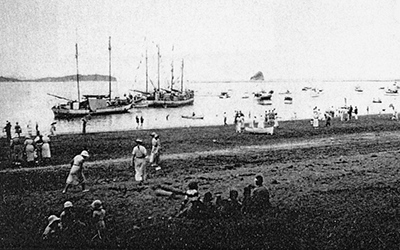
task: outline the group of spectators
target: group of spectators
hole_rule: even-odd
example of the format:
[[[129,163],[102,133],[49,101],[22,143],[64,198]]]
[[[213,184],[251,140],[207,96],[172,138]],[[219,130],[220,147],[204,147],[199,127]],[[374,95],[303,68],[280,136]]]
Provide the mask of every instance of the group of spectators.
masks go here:
[[[35,134],[30,122],[28,123],[27,128],[27,132],[25,136],[22,135],[22,128],[17,121],[14,130],[15,128],[15,136],[12,136],[11,130],[12,126],[10,122],[7,120],[6,125],[3,129],[9,142],[10,149],[9,154],[9,158],[11,162],[14,166],[22,166],[33,167],[42,164],[46,164],[50,161],[51,157],[50,142],[50,137],[46,135],[41,134],[38,128],[38,126],[36,123],[36,130]],[[54,125],[53,123],[51,131],[55,131]]]
[[[230,190],[228,199],[223,199],[219,194],[214,198],[211,192],[206,192],[202,198],[198,191],[198,186],[197,182],[189,182],[188,189],[186,192],[185,199],[182,204],[176,217],[182,217],[202,219],[215,218],[237,218],[244,215],[253,215],[258,216],[263,214],[271,207],[269,190],[263,185],[263,178],[260,174],[255,177],[255,185],[249,185],[244,187],[242,200],[238,199],[240,193],[236,190]]]

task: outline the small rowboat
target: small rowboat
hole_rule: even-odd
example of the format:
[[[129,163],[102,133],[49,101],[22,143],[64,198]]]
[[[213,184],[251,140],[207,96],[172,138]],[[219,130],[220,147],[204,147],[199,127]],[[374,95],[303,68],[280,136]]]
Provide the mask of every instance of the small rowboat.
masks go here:
[[[182,115],[181,117],[185,119],[204,119],[204,116],[200,116],[186,115]]]

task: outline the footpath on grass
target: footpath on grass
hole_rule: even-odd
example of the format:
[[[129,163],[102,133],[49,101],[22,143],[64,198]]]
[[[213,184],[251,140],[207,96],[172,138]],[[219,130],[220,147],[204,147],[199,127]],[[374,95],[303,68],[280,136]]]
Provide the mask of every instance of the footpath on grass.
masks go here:
[[[249,146],[244,146],[228,148],[222,150],[204,151],[200,151],[188,153],[168,154],[161,155],[163,160],[178,160],[202,157],[207,156],[239,155],[244,154],[256,154],[260,152],[282,150],[322,147],[349,144],[355,142],[360,143],[364,142],[369,143],[388,143],[392,141],[398,141],[400,138],[400,133],[391,131],[387,131],[378,133],[374,132],[352,134],[332,135],[322,138],[292,139],[288,139],[287,141],[273,144],[269,144]],[[69,168],[70,164],[64,164],[60,165],[57,165],[41,167],[10,169],[0,170],[0,174],[4,173],[41,170],[49,170],[63,168]],[[99,164],[118,164],[129,163],[132,159],[129,157],[121,157],[123,158],[94,161],[89,161],[85,163],[85,166],[94,168]],[[219,143],[217,140],[215,143]]]

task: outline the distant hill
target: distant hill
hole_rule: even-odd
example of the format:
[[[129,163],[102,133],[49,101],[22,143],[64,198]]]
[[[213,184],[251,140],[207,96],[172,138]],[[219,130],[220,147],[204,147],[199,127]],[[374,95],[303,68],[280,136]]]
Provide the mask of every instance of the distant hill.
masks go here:
[[[1,76],[0,77],[0,82],[16,82],[20,81],[20,80],[13,78],[9,78]]]
[[[251,80],[259,80],[263,81],[264,79],[263,73],[260,71],[258,72],[253,76],[249,79]]]
[[[36,79],[25,80],[21,80],[14,78],[9,78],[0,76],[0,82],[22,82],[20,81],[27,82],[59,82],[76,81],[77,77],[76,75],[68,75],[70,76],[54,77],[48,77]],[[79,80],[82,81],[109,81],[109,76],[96,74],[92,74],[94,75],[79,75]],[[117,81],[116,77],[111,77],[111,81]]]
[[[77,79],[77,75],[68,75],[70,76],[56,77],[49,77],[31,80],[27,80],[27,81],[40,82],[59,82],[76,81]],[[95,74],[93,75],[79,75],[79,81],[109,81],[109,76]],[[118,80],[114,77],[111,77],[111,81],[116,81]]]

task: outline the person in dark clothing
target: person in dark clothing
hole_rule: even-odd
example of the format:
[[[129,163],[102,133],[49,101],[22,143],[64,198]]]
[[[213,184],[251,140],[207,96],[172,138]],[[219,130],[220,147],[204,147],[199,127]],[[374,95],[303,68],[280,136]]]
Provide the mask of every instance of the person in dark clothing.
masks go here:
[[[5,133],[6,131],[7,140],[10,141],[11,139],[11,128],[12,126],[10,122],[8,121],[7,120],[6,125],[4,128]]]
[[[347,118],[350,120],[351,120],[353,111],[353,107],[350,105],[348,112],[349,117]]]
[[[143,127],[144,119],[142,115],[140,118],[140,126]]]
[[[19,124],[18,123],[17,121],[16,124],[14,128],[15,129],[15,133],[19,135],[18,136],[19,138],[22,132],[22,130]]]
[[[271,207],[270,199],[270,195],[268,189],[264,186],[263,185],[263,178],[261,175],[257,175],[255,179],[255,183],[256,187],[253,191],[251,198],[251,212],[252,214],[261,215],[268,209]]]

